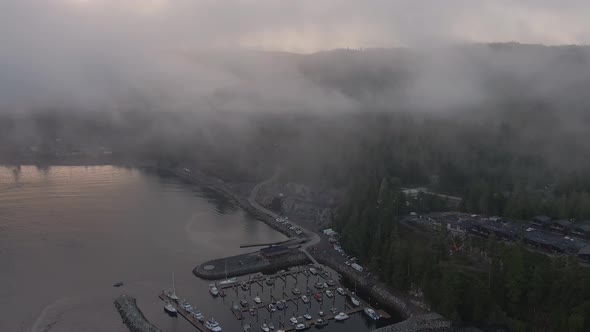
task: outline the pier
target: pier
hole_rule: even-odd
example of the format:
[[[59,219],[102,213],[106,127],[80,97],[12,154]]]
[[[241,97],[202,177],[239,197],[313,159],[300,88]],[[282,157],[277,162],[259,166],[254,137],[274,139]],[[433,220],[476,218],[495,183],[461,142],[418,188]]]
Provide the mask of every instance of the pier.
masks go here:
[[[190,315],[190,313],[181,308],[176,301],[168,301],[168,299],[164,293],[163,292],[158,296],[163,302],[167,301],[176,309],[178,314],[183,317],[196,328],[197,328],[198,331],[203,332],[208,332],[208,328],[207,330],[204,325],[195,318]]]

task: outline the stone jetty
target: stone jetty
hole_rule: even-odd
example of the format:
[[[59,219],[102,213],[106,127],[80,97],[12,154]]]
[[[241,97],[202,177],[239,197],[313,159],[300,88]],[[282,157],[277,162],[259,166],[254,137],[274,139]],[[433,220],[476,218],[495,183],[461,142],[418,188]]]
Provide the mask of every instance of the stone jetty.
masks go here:
[[[137,305],[136,299],[128,295],[123,294],[114,301],[115,305],[125,324],[131,332],[162,332],[161,330],[149,322],[145,317]]]

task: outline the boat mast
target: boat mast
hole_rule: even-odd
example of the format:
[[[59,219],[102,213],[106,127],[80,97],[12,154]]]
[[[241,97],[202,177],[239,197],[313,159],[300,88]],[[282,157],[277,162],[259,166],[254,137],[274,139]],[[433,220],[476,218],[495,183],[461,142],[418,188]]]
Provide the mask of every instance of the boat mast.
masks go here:
[[[174,276],[174,272],[172,272],[172,276],[173,290],[172,288],[173,294],[175,294],[175,285]]]

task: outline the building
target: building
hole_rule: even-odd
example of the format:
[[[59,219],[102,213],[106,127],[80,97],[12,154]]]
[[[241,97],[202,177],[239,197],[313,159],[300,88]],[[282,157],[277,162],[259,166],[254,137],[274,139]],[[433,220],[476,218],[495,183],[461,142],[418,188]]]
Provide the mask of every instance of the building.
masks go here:
[[[572,224],[570,221],[566,220],[553,220],[555,221],[551,221],[547,224],[548,228],[547,229],[555,233],[561,234],[565,235],[568,234],[570,228]]]
[[[517,239],[521,233],[521,229],[516,225],[498,222],[491,221],[483,222],[473,223],[469,230],[472,234],[485,237],[489,237],[493,235],[498,239],[506,241],[513,241]]]
[[[584,239],[590,240],[590,222],[585,222],[583,223],[576,223],[571,226],[570,231],[571,235],[579,238]]]
[[[471,225],[472,224],[468,221],[458,220],[448,220],[446,226],[447,230],[451,233],[455,235],[464,235],[468,230],[468,229]]]
[[[582,241],[578,241],[572,238],[566,236],[564,237],[536,230],[527,230],[523,237],[524,242],[531,247],[551,253],[557,253],[574,254],[578,252],[580,248],[588,245]]]
[[[535,216],[530,223],[531,226],[540,229],[546,229],[551,221],[551,218],[547,216]]]

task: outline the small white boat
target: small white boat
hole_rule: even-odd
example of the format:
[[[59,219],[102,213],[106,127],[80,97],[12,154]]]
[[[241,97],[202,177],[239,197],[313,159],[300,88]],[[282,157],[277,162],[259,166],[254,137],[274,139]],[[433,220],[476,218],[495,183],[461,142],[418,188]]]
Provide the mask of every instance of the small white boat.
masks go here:
[[[349,316],[342,312],[341,312],[333,318],[337,321],[343,321],[349,318]]]
[[[369,317],[374,320],[379,320],[380,318],[380,317],[372,308],[368,308],[368,307],[363,309],[364,313]]]
[[[220,295],[219,294],[219,290],[216,286],[215,284],[210,284],[209,286],[209,290],[211,294],[211,295],[216,296]]]
[[[204,324],[206,328],[213,332],[218,332],[222,331],[222,329],[220,325],[212,318],[208,320]]]
[[[296,295],[300,295],[301,293],[301,291],[297,288],[293,288],[292,291],[293,294]]]
[[[274,324],[271,322],[268,324],[268,327],[272,330],[276,329],[275,328]]]
[[[306,295],[302,295],[301,300],[302,298],[303,303],[308,303],[310,302],[308,297]]]
[[[343,288],[339,287],[335,290],[339,293],[339,294],[344,296],[346,294]]]
[[[317,270],[313,268],[309,268],[310,273],[314,275],[317,275]]]
[[[324,311],[320,311],[322,310],[318,311],[318,315],[321,317],[325,316],[325,315]]]
[[[292,317],[289,319],[292,324],[297,324],[298,322],[297,318],[293,316],[294,317]]]
[[[326,290],[325,292],[327,297],[331,298],[335,295],[329,290]]]
[[[268,308],[271,312],[275,312],[277,310],[275,305],[271,303],[271,304],[268,305]]]
[[[175,315],[177,312],[176,308],[170,303],[165,301],[164,308],[168,313]]]
[[[318,318],[315,323],[315,327],[316,326],[322,327],[328,325],[328,321],[321,319],[323,318]]]
[[[244,332],[251,332],[252,330],[250,324],[245,324],[243,327]]]
[[[305,324],[300,323],[295,326],[295,330],[304,330],[308,328]]]
[[[219,285],[229,285],[233,284],[237,282],[237,278],[233,277],[235,278],[231,278],[223,280],[218,282]]]
[[[269,332],[270,330],[270,329],[266,323],[263,323],[261,326],[261,330],[265,332]]]
[[[360,306],[360,301],[356,298],[351,296],[351,300],[352,304],[356,307]]]
[[[312,318],[312,316],[308,313],[306,313],[302,316],[307,320],[311,320]]]
[[[253,300],[256,304],[260,304],[262,302],[259,296],[256,296]]]

